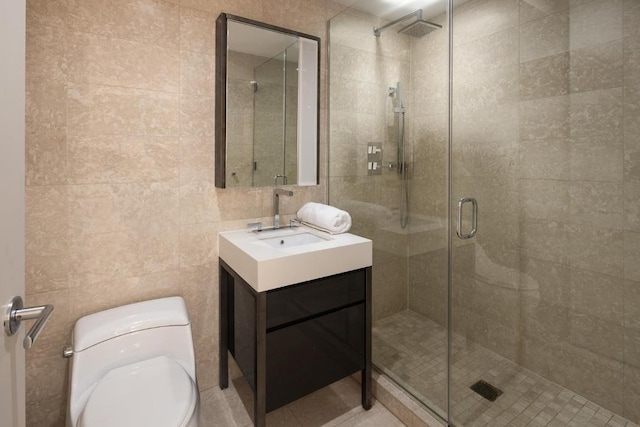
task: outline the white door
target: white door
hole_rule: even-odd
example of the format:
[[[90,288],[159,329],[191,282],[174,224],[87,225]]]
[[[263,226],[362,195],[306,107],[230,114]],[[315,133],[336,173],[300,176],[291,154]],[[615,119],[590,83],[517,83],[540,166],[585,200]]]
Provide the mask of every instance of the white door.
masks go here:
[[[4,318],[7,305],[15,295],[24,296],[24,162],[25,60],[25,0],[1,0],[0,5],[0,86],[0,315]],[[4,331],[0,332],[2,345],[0,349],[0,425],[10,427],[25,426],[25,375],[23,341],[25,325],[16,334],[10,337],[5,335]]]

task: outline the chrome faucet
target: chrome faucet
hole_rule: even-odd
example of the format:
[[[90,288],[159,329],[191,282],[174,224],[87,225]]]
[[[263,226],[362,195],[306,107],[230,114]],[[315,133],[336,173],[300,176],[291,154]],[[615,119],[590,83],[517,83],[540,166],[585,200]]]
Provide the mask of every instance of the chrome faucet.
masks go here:
[[[279,195],[289,196],[293,196],[293,192],[288,190],[278,189],[273,189],[273,206],[274,220],[274,224],[273,229],[280,229],[279,206]]]

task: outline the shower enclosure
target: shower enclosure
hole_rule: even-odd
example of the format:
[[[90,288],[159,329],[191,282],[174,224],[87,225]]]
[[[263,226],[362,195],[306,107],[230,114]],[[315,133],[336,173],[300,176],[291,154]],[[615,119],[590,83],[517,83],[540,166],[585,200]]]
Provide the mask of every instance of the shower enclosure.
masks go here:
[[[329,201],[353,215],[353,232],[373,239],[374,362],[376,367],[444,421],[456,426],[505,425],[623,425],[640,422],[640,75],[640,2],[628,0],[491,0],[402,2],[402,8],[380,0],[361,0],[330,20],[329,95]],[[381,174],[370,174],[367,151],[371,142],[382,148]]]

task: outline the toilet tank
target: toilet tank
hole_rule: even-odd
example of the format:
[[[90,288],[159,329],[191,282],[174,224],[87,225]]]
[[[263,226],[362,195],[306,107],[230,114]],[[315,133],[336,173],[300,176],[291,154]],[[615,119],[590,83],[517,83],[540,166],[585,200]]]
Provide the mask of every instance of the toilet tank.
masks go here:
[[[165,356],[180,363],[195,384],[195,363],[190,322],[184,301],[181,297],[170,297],[127,305],[89,315],[78,320],[73,330],[73,355],[70,361],[70,384],[69,407],[71,419],[75,421],[80,411],[97,382],[112,369],[159,356]]]

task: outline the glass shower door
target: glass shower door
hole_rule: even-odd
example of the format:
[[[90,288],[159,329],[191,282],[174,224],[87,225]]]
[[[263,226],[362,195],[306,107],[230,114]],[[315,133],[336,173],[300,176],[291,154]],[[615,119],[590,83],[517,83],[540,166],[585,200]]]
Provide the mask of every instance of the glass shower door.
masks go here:
[[[637,107],[638,63],[628,59],[640,51],[640,41],[629,20],[637,12],[635,2],[594,1],[580,2],[525,2],[458,2],[453,18],[453,78],[451,164],[451,290],[450,419],[456,426],[485,425],[603,425],[640,420],[640,402],[637,312],[640,278],[635,267],[640,256],[638,249],[638,179],[634,166],[638,135],[637,116],[630,118]],[[473,228],[474,216],[472,202],[460,203],[465,198],[477,199],[477,235],[461,239],[455,231],[458,225],[464,238]]]

